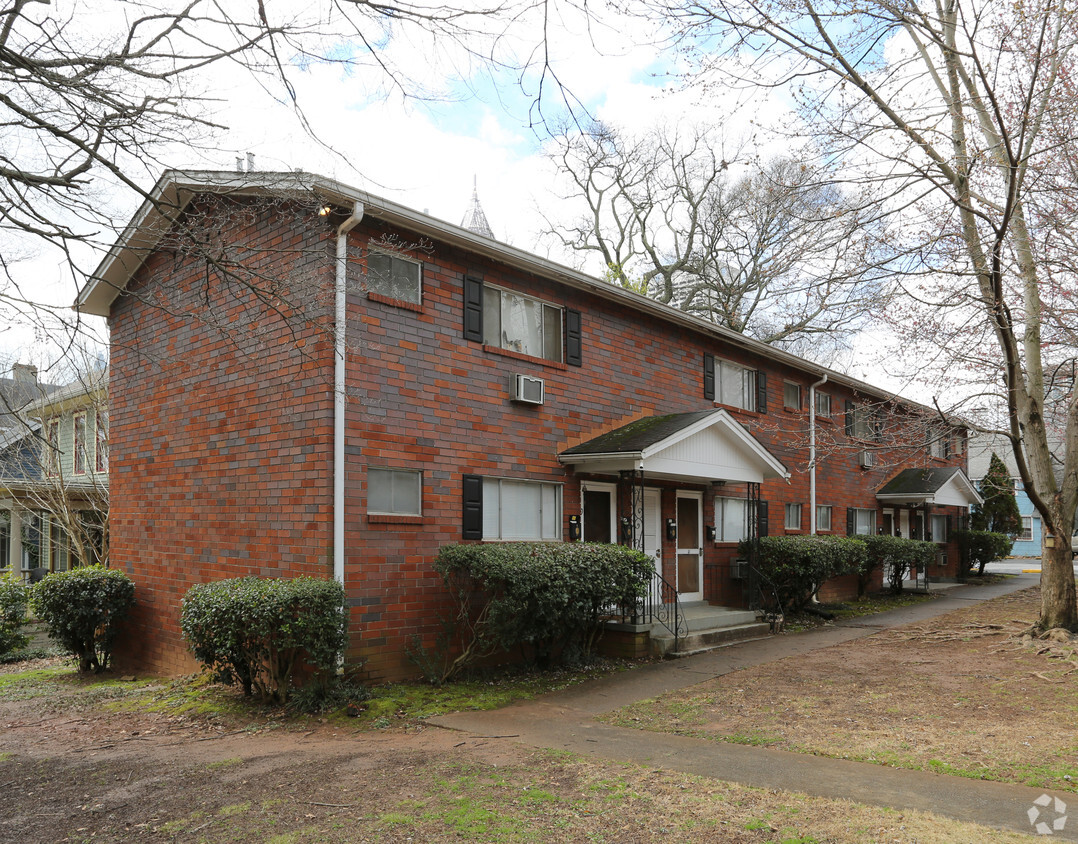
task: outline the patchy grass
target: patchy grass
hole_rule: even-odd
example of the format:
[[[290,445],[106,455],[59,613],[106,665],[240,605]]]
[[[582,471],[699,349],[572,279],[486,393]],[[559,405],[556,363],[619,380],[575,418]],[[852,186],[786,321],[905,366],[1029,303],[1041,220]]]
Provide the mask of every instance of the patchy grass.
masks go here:
[[[841,603],[821,604],[817,607],[834,615],[834,619],[830,620],[808,613],[789,614],[786,619],[786,632],[793,633],[828,625],[834,622],[873,615],[891,610],[932,601],[940,597],[940,593],[913,593],[905,592],[897,595],[889,593],[879,593],[853,599]]]
[[[1031,589],[951,613],[930,621],[891,630],[808,654],[732,673],[657,700],[640,702],[607,716],[607,720],[623,726],[680,733],[713,740],[781,748],[786,750],[962,776],[1074,791],[1078,779],[1078,658],[1022,647],[1012,636],[1032,623],[1039,610],[1039,589]]]

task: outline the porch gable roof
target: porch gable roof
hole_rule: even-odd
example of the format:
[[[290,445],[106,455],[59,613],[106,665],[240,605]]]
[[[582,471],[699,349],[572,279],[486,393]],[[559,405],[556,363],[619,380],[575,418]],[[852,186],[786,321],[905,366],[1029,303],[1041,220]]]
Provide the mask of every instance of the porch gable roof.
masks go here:
[[[561,463],[579,467],[582,472],[609,474],[630,470],[643,471],[648,477],[699,482],[723,481],[761,482],[766,479],[790,477],[787,468],[724,409],[657,415],[636,420],[584,443],[569,448],[558,454]]]
[[[910,468],[902,470],[880,488],[876,494],[877,499],[884,502],[907,503],[916,505],[925,504],[934,504],[942,506],[967,506],[983,503],[983,500],[970,480],[959,467],[933,467],[929,468]]]

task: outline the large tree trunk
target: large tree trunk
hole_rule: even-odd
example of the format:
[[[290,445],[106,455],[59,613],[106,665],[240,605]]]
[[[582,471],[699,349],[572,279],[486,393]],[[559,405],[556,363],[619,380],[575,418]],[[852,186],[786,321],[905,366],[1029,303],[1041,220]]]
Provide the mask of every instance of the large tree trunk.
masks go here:
[[[1042,593],[1040,626],[1044,629],[1063,628],[1073,631],[1078,631],[1078,612],[1076,612],[1076,590],[1070,534],[1072,528],[1072,520],[1063,520],[1067,529],[1065,533],[1057,532],[1054,538],[1054,547],[1044,547],[1042,558],[1041,589]]]

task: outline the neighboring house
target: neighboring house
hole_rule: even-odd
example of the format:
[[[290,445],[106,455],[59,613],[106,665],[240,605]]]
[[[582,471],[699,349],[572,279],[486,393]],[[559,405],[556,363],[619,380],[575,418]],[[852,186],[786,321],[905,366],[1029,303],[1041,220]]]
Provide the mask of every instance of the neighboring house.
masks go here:
[[[1015,494],[1022,520],[1023,531],[1017,538],[1011,552],[1013,556],[1041,557],[1044,536],[1041,525],[1041,520],[1028,496],[1018,475],[1017,465],[1010,441],[1006,437],[978,434],[970,440],[968,475],[980,489],[980,483],[987,471],[993,453],[997,454],[1006,466],[1015,483]]]
[[[108,460],[107,372],[100,371],[64,387],[54,387],[25,406],[19,416],[19,422],[0,434],[0,568],[14,567],[26,577],[37,577],[48,571],[61,571],[80,564],[107,560]]]
[[[337,577],[345,584],[353,635],[349,654],[378,679],[416,673],[405,652],[415,639],[433,645],[447,596],[431,564],[440,546],[463,541],[542,540],[624,542],[649,552],[666,584],[681,600],[750,608],[760,599],[749,569],[739,563],[738,541],[760,535],[899,533],[934,540],[940,547],[932,578],[953,578],[959,553],[950,535],[978,496],[964,476],[966,428],[877,388],[521,250],[333,181],[301,173],[182,173],[167,171],[78,298],[82,312],[108,316],[111,330],[111,564],[135,578],[138,599],[120,662],[172,673],[193,668],[179,631],[180,601],[191,584],[240,575]],[[828,585],[826,595],[851,594],[857,584],[850,577]]]

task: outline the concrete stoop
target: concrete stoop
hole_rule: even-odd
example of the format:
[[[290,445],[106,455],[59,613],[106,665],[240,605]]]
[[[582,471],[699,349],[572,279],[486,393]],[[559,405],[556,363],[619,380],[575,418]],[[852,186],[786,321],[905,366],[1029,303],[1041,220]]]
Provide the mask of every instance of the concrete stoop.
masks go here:
[[[760,619],[756,612],[712,606],[702,602],[683,606],[687,634],[677,639],[661,624],[653,625],[650,634],[650,648],[652,655],[662,657],[682,657],[708,651],[739,641],[767,636],[770,632],[770,625]]]

